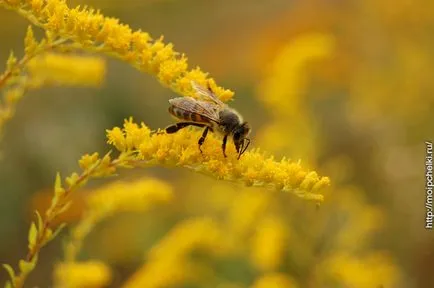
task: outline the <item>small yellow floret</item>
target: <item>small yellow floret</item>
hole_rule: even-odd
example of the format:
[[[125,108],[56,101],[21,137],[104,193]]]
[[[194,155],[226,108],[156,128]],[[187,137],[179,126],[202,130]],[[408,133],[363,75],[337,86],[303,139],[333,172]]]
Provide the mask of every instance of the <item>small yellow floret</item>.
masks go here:
[[[99,158],[99,154],[96,152],[91,155],[87,154],[83,155],[79,161],[79,165],[82,170],[86,170],[89,169],[98,162]]]

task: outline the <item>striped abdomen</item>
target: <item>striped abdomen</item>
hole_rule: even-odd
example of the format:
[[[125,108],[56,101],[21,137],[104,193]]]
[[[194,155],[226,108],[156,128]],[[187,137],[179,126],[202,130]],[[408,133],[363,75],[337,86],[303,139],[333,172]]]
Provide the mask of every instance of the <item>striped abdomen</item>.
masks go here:
[[[188,111],[184,109],[179,108],[172,105],[170,106],[169,107],[169,113],[181,120],[207,124],[212,124],[210,120],[206,117],[199,114],[199,113]]]

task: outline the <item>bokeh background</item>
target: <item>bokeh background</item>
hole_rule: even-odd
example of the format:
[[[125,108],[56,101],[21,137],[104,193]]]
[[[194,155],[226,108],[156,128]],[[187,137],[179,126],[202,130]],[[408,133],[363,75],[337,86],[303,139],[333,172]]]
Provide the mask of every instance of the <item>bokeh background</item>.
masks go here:
[[[332,184],[321,207],[287,194],[277,194],[220,182],[185,170],[156,168],[121,172],[118,178],[123,180],[152,175],[174,186],[175,198],[171,203],[141,214],[123,214],[106,220],[88,236],[80,259],[102,259],[116,271],[112,286],[117,287],[142,264],[147,251],[174,227],[186,219],[207,216],[222,224],[244,244],[236,255],[220,261],[201,260],[217,274],[213,282],[189,283],[182,287],[247,287],[269,272],[281,272],[297,287],[434,287],[434,232],[425,230],[425,210],[424,167],[425,141],[434,139],[434,87],[432,77],[434,62],[433,17],[434,1],[359,1],[321,0],[295,1],[194,1],[134,0],[116,1],[87,1],[68,1],[70,5],[87,4],[100,9],[104,15],[116,17],[133,28],[148,32],[155,38],[164,35],[165,42],[174,42],[175,50],[186,54],[191,67],[198,66],[215,78],[217,83],[236,92],[232,106],[239,110],[254,128],[252,145],[271,152],[279,159],[284,156],[302,162],[305,166],[331,178]],[[155,129],[173,122],[167,111],[167,100],[177,95],[160,85],[153,76],[142,74],[120,61],[107,59],[108,70],[104,84],[101,88],[47,88],[29,93],[19,104],[16,115],[7,125],[1,142],[0,183],[0,262],[14,264],[26,254],[28,226],[34,209],[42,209],[48,205],[56,171],[66,175],[78,169],[77,161],[84,153],[109,150],[105,140],[105,129],[121,125],[124,118],[131,116]],[[0,62],[5,63],[10,50],[21,51],[28,22],[13,12],[0,9]],[[28,287],[50,287],[54,263],[63,259],[62,241],[67,235],[67,230],[42,251],[37,269],[29,278]],[[84,208],[79,199],[63,219],[71,225],[77,222]],[[88,189],[102,185],[109,180],[90,182]],[[7,279],[6,271],[0,271],[0,280]],[[277,251],[273,257],[267,251]]]

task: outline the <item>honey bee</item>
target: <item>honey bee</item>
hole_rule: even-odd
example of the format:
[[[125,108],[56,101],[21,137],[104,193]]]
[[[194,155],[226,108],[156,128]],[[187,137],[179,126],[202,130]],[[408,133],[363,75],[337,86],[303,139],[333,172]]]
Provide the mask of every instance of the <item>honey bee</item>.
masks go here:
[[[201,147],[204,142],[208,132],[209,131],[219,134],[223,137],[222,148],[224,157],[227,157],[225,150],[228,137],[232,137],[239,159],[246,150],[250,143],[250,139],[246,137],[250,134],[251,129],[247,122],[244,122],[242,116],[236,111],[221,101],[213,92],[209,84],[207,89],[192,81],[192,86],[196,93],[204,99],[202,100],[197,100],[191,97],[180,97],[169,100],[170,106],[168,112],[180,121],[165,128],[166,133],[170,134],[174,133],[183,128],[190,126],[205,128],[198,142],[198,146],[201,153],[202,153]]]

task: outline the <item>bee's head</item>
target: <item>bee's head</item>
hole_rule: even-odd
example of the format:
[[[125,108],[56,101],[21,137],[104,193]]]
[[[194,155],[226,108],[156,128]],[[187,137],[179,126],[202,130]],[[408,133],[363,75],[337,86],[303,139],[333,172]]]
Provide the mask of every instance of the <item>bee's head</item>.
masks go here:
[[[250,134],[251,129],[247,122],[245,122],[233,129],[233,139],[236,149],[238,153],[238,160],[241,156],[246,150],[250,143],[250,139],[246,137]]]

